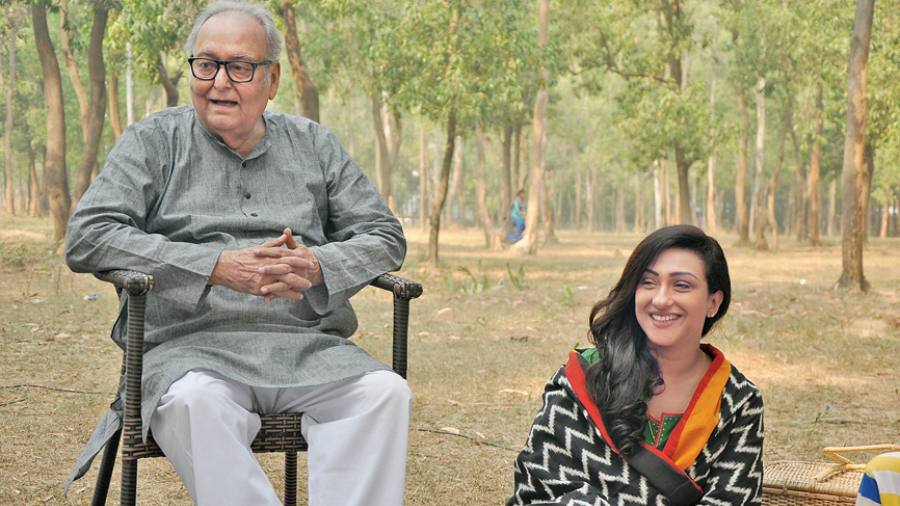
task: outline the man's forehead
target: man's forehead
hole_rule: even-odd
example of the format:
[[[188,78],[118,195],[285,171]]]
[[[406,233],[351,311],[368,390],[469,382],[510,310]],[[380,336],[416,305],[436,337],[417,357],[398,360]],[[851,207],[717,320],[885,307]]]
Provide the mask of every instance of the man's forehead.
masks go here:
[[[246,13],[238,11],[228,11],[214,14],[204,22],[199,29],[193,52],[194,56],[204,56],[220,58],[263,58],[267,47],[267,39],[264,27],[258,19]]]

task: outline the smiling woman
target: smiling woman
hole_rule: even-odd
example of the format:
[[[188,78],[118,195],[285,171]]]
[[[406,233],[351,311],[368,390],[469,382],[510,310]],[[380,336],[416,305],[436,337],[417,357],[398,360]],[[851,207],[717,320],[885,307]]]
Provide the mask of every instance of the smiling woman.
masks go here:
[[[762,400],[756,387],[725,359],[721,351],[700,341],[728,310],[731,292],[728,266],[719,243],[695,227],[681,225],[663,228],[649,235],[635,248],[613,290],[592,309],[590,337],[595,347],[571,352],[568,363],[557,372],[545,389],[544,405],[534,422],[527,444],[516,461],[515,492],[507,504],[609,504],[656,504],[658,496],[667,496],[670,505],[693,504],[708,500],[723,504],[759,504],[762,475]]]

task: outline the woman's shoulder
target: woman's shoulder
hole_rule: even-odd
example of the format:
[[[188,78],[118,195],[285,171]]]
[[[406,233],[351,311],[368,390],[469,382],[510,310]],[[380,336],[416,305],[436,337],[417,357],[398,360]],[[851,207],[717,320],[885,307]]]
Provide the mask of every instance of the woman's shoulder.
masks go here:
[[[723,400],[721,410],[724,417],[731,418],[739,416],[749,416],[761,411],[763,407],[763,401],[762,396],[757,386],[750,380],[733,364],[731,364],[731,371],[723,393]]]

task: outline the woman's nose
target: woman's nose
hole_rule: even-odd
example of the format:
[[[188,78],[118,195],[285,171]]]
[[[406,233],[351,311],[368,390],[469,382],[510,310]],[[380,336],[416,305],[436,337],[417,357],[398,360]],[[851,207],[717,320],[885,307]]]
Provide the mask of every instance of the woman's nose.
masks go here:
[[[660,286],[656,291],[653,298],[653,303],[658,306],[665,306],[671,304],[671,299],[668,288],[664,286]]]

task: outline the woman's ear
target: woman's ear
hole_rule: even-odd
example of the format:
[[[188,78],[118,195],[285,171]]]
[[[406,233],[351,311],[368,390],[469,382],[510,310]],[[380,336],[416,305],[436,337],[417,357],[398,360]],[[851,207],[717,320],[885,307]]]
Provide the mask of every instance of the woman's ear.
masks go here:
[[[707,318],[711,318],[715,316],[718,312],[720,306],[724,298],[723,291],[719,290],[709,296],[709,300],[708,309],[706,314]]]

